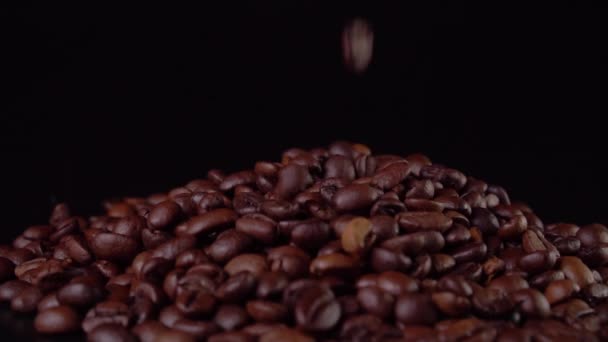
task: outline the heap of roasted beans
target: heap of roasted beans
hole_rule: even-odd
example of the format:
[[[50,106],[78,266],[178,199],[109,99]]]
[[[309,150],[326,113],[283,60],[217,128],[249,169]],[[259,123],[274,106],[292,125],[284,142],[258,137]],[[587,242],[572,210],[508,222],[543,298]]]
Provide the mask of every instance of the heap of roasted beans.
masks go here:
[[[269,341],[594,341],[608,339],[608,228],[600,224],[578,225],[567,223],[546,224],[525,204],[512,202],[504,189],[430,161],[425,155],[373,155],[367,146],[338,141],[327,148],[286,150],[280,162],[257,161],[253,169],[226,174],[218,170],[209,171],[206,179],[197,179],[166,193],[105,203],[106,215],[86,218],[73,215],[66,204],[56,205],[47,224],[28,227],[10,246],[0,246],[0,301],[9,301],[12,311],[35,313],[34,328],[45,335],[84,331],[89,341]]]

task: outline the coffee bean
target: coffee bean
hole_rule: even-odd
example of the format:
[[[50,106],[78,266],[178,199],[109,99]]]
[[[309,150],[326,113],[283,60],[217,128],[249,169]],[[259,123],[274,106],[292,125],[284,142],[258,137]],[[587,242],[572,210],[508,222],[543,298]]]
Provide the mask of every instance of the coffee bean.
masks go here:
[[[282,304],[269,301],[259,300],[253,300],[247,302],[246,306],[247,312],[255,321],[260,322],[265,322],[269,323],[274,322],[280,322],[285,320],[287,316],[288,311],[286,307]]]
[[[25,288],[17,294],[17,296],[13,297],[11,301],[11,310],[23,313],[28,313],[32,312],[36,310],[39,303],[43,296],[43,295],[40,289],[34,286]]]
[[[242,232],[265,244],[272,244],[277,237],[276,222],[267,216],[259,214],[251,214],[240,218],[236,222],[236,230]]]
[[[153,229],[167,229],[178,221],[182,213],[181,207],[173,201],[169,200],[160,203],[154,206],[151,210],[148,216],[148,226]]]
[[[14,278],[14,270],[15,266],[14,265],[10,260],[3,257],[0,257],[0,282],[3,282],[12,278]]]
[[[272,249],[268,253],[268,259],[270,263],[270,267],[272,271],[279,271],[283,272],[291,279],[300,277],[305,275],[308,273],[310,261],[310,257],[302,250],[293,246],[283,246]]]
[[[184,318],[183,314],[179,311],[175,305],[169,305],[171,306],[167,306],[160,311],[158,319],[165,326],[170,328],[174,326],[175,322],[176,322],[181,319]]]
[[[353,254],[361,254],[373,244],[375,240],[375,235],[372,230],[372,224],[370,220],[362,217],[358,217],[353,219],[348,223],[341,236],[341,244],[344,251]]]
[[[520,312],[524,314],[528,317],[545,318],[550,315],[550,304],[542,293],[534,289],[521,289],[513,292],[509,295],[518,308]]]
[[[95,307],[88,311],[82,323],[82,329],[87,333],[89,333],[98,326],[104,324],[118,324],[125,327],[129,324],[129,309],[127,305],[123,303],[114,301],[105,301],[96,305]],[[61,306],[57,308],[62,308],[66,306]]]
[[[393,307],[395,299],[390,293],[385,292],[378,288],[373,286],[360,288],[357,293],[357,298],[361,308],[362,308],[369,313],[382,318],[388,318],[393,312]]]
[[[225,332],[223,333],[215,334],[209,337],[208,341],[211,342],[255,342],[256,338],[251,335],[243,332]]]
[[[377,286],[381,289],[395,296],[398,296],[410,292],[416,292],[419,288],[417,283],[414,279],[399,272],[391,271],[387,271],[382,273],[378,276],[377,282]]]
[[[194,337],[190,334],[179,330],[168,329],[160,332],[158,336],[157,335],[153,342],[192,342],[196,341]]]
[[[185,235],[194,236],[206,236],[216,232],[234,223],[238,217],[236,213],[232,209],[224,208],[218,208],[220,209],[215,209],[198,216],[193,217],[182,226],[178,226],[175,231],[178,236],[187,236]]]
[[[255,290],[257,283],[257,279],[255,275],[248,271],[242,271],[233,275],[224,282],[217,290],[217,296],[221,301],[236,303],[244,299]]]
[[[426,294],[410,293],[399,296],[395,305],[395,316],[398,321],[404,324],[409,324],[430,325],[436,322],[438,315],[430,296]]]
[[[232,259],[226,264],[224,268],[226,272],[230,275],[234,275],[240,272],[246,271],[250,272],[256,276],[259,276],[268,269],[267,265],[266,260],[263,256],[256,254],[242,254],[237,256]]]
[[[157,336],[164,332],[168,330],[163,324],[157,321],[146,321],[141,323],[134,326],[131,330],[134,335],[142,342],[154,342]]]
[[[526,289],[529,287],[528,283],[525,279],[520,276],[516,274],[507,274],[509,275],[504,275],[494,279],[488,284],[488,288],[498,289],[503,292],[510,293],[522,289]]]
[[[335,253],[320,256],[314,259],[310,265],[310,273],[321,276],[327,275],[344,276],[348,276],[357,272],[358,264],[354,258],[343,254]]]
[[[330,238],[330,232],[329,227],[325,222],[315,219],[313,219],[297,224],[291,232],[291,241],[297,246],[306,249],[318,248],[324,245]]]
[[[298,326],[307,331],[325,331],[329,330],[337,324],[341,316],[341,308],[339,303],[335,298],[332,292],[320,286],[312,286],[302,290],[295,304],[295,316]]]
[[[73,332],[78,330],[80,325],[80,319],[77,313],[70,306],[59,306],[51,308],[39,312],[36,316],[34,322],[34,326],[37,332],[44,334],[59,334]]]
[[[122,342],[135,342],[136,340],[134,336],[125,328],[119,325],[115,324],[104,324],[99,326],[98,326],[90,332],[87,336],[87,341],[92,342],[107,342],[111,341]]]
[[[176,296],[175,303],[176,307],[184,316],[193,317],[200,317],[212,313],[216,305],[217,301],[213,294],[205,291],[185,291]]]
[[[472,303],[475,310],[480,316],[490,318],[496,318],[503,317],[513,310],[515,303],[510,299],[506,293],[498,289],[490,288],[482,288],[475,291],[472,298]]]
[[[580,287],[570,279],[563,279],[559,280],[555,280],[550,282],[547,286],[544,293],[547,300],[551,305],[555,304],[569,298],[575,294],[576,292],[580,291]]]
[[[378,272],[391,271],[398,271],[405,272],[412,266],[412,259],[400,251],[396,251],[383,248],[374,248],[371,253],[371,265],[374,271]]]
[[[314,339],[296,330],[282,327],[271,329],[260,336],[259,342],[287,341],[300,342],[313,342]]]
[[[206,253],[217,263],[224,264],[233,258],[245,252],[253,246],[254,240],[249,235],[233,229],[221,233],[213,243],[206,249]]]
[[[595,281],[590,269],[577,257],[569,256],[565,256],[561,258],[561,270],[567,278],[573,281],[581,288],[583,288],[591,284]]]
[[[240,329],[248,323],[250,319],[247,311],[240,306],[236,305],[224,304],[218,308],[213,320],[219,326],[223,329],[227,331],[232,331]]]
[[[287,286],[289,282],[289,279],[286,273],[280,272],[266,272],[260,276],[259,281],[256,292],[256,296],[263,299],[276,298],[281,297],[283,291]]]
[[[405,231],[410,232],[432,230],[443,232],[452,226],[452,220],[441,213],[435,212],[426,212],[423,211],[419,212],[408,212],[397,214],[397,220],[399,224]]]
[[[336,210],[340,212],[353,211],[357,211],[370,208],[375,201],[379,198],[382,193],[381,191],[368,185],[362,184],[351,184],[338,190],[332,199],[332,204]]]
[[[57,297],[58,302],[63,305],[67,305],[79,308],[87,308],[99,301],[103,299],[104,294],[103,289],[99,288],[96,284],[86,281],[73,281],[58,290]]]

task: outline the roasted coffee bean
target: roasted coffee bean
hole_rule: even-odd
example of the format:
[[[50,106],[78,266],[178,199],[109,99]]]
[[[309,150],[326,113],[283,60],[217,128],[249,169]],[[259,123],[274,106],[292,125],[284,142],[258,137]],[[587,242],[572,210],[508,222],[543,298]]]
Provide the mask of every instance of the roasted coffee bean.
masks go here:
[[[207,212],[201,215],[193,217],[183,225],[178,226],[175,231],[178,236],[206,236],[216,232],[234,223],[238,217],[234,210],[226,208],[219,208]]]
[[[312,286],[302,290],[296,301],[295,306],[295,316],[298,326],[307,331],[327,331],[334,327],[338,322],[341,316],[341,308],[339,303],[335,298],[331,291],[321,286]]]
[[[372,228],[372,224],[370,220],[362,217],[358,217],[353,219],[348,223],[341,236],[341,243],[343,250],[354,255],[360,254],[367,250],[374,243],[376,238]]]
[[[184,318],[183,314],[179,311],[175,305],[169,305],[171,306],[167,306],[160,311],[158,319],[165,326],[170,328],[174,326],[175,322],[176,322],[181,319]]]
[[[382,192],[376,188],[363,184],[352,184],[339,189],[332,198],[332,204],[336,210],[340,212],[353,211],[358,211],[370,208],[375,201],[381,196]]]
[[[183,252],[191,249],[195,246],[196,242],[196,238],[189,236],[184,236],[182,237],[177,237],[167,241],[161,244],[152,251],[149,257],[158,257],[163,258],[169,260],[174,260],[179,254]]]
[[[494,234],[498,231],[499,227],[499,222],[497,218],[490,210],[483,208],[473,208],[472,213],[472,217],[471,224],[479,228],[485,235],[489,235]]]
[[[475,291],[472,298],[472,303],[475,310],[480,316],[490,318],[496,318],[503,317],[512,311],[515,304],[506,293],[499,289],[487,288],[482,288]]]
[[[255,275],[255,276],[259,276],[268,269],[267,263],[265,258],[261,255],[257,254],[242,254],[233,258],[226,264],[224,268],[226,272],[230,275],[234,275],[238,273],[243,271],[247,271]]]
[[[391,271],[396,271],[405,272],[412,266],[412,259],[400,251],[391,250],[383,248],[374,248],[371,253],[371,265],[374,271],[378,272]]]
[[[287,341],[300,342],[313,342],[314,340],[313,338],[298,331],[293,329],[289,329],[284,327],[280,327],[271,329],[266,332],[259,337],[259,342]]]
[[[375,202],[370,211],[370,214],[373,216],[386,215],[387,217],[391,217],[397,214],[406,210],[406,206],[403,202],[399,200],[398,196],[395,198],[386,195],[395,194],[396,193],[387,193]]]
[[[246,303],[247,312],[255,321],[260,322],[264,322],[268,323],[284,321],[287,317],[288,311],[286,306],[282,304],[269,301],[259,300],[253,300]]]
[[[257,284],[257,279],[255,275],[248,271],[242,271],[233,275],[224,282],[217,290],[216,294],[219,299],[225,302],[237,303],[248,297],[252,293],[255,291]]]
[[[580,291],[580,287],[573,281],[569,279],[563,279],[559,280],[555,280],[550,282],[547,286],[544,293],[548,303],[552,305],[567,299],[573,296],[576,292]]]
[[[10,260],[3,257],[0,257],[0,282],[3,282],[12,278],[14,278],[14,272],[15,266]]]
[[[167,242],[171,240],[173,236],[168,232],[159,230],[143,229],[141,233],[141,238],[144,248],[148,250],[152,250]]]
[[[471,239],[471,235],[470,230],[463,226],[459,224],[454,224],[452,228],[445,232],[445,243],[451,246],[460,245],[467,242]]]
[[[377,279],[377,286],[381,289],[395,296],[398,296],[410,292],[416,292],[419,288],[417,282],[412,278],[399,272],[391,271],[387,271],[380,274]]]
[[[291,232],[291,241],[299,247],[306,249],[319,248],[329,241],[330,237],[330,230],[328,225],[323,221],[312,219],[296,225]]]
[[[522,289],[512,292],[509,296],[518,308],[520,312],[524,314],[528,317],[545,318],[550,315],[550,304],[542,293],[534,289]]]
[[[62,334],[77,331],[80,326],[80,319],[77,312],[69,306],[59,306],[51,308],[39,312],[35,318],[34,322],[34,326],[37,332],[44,334]]]
[[[82,281],[73,281],[60,288],[57,293],[57,299],[60,304],[72,306],[78,308],[87,308],[99,301],[103,299],[104,293],[103,289],[99,287],[99,285],[91,281],[80,280]]]
[[[538,289],[544,289],[553,281],[565,279],[565,276],[563,272],[559,270],[551,270],[553,271],[548,271],[540,274],[530,279],[530,285]]]
[[[483,260],[486,255],[487,251],[487,247],[485,243],[481,242],[472,242],[465,245],[460,246],[453,250],[452,255],[457,264],[458,263],[475,262]]]
[[[399,297],[395,305],[395,316],[398,321],[404,324],[411,324],[430,325],[436,322],[438,318],[438,314],[432,301],[430,296],[426,294],[408,293],[409,294],[404,294]]]
[[[104,324],[118,324],[125,327],[129,324],[129,310],[127,305],[121,302],[109,301],[105,301],[96,305],[95,307],[88,311],[82,323],[82,329],[87,333],[89,333],[98,326]],[[63,306],[57,307],[62,309]]]
[[[210,342],[255,342],[256,338],[244,332],[223,332],[225,333],[220,333],[210,336],[208,340]]]
[[[87,337],[87,341],[92,342],[107,342],[111,341],[122,342],[135,342],[136,340],[134,336],[124,327],[120,325],[114,324],[104,324],[99,326],[98,326],[89,333]]]
[[[217,301],[213,294],[205,291],[185,291],[176,296],[175,303],[176,307],[184,316],[193,317],[200,317],[212,313],[216,305]]]
[[[508,293],[516,291],[522,289],[526,289],[530,286],[527,281],[519,275],[515,274],[507,274],[509,275],[504,275],[494,279],[488,284],[488,288],[498,289],[499,290]]]
[[[222,264],[226,263],[231,259],[245,252],[253,246],[254,240],[248,235],[236,230],[229,230],[220,234],[216,240],[206,249],[206,253],[216,262]]]
[[[175,322],[172,328],[178,331],[184,332],[198,340],[207,340],[208,337],[220,331],[220,329],[215,323],[207,321],[202,321],[186,319],[180,319]]]
[[[219,307],[213,319],[216,324],[226,331],[232,331],[237,330],[245,326],[249,322],[250,318],[246,310],[240,306],[236,305],[225,304]]]
[[[599,224],[591,224],[581,228],[577,231],[576,236],[580,241],[582,246],[587,247],[593,247],[599,244],[608,243],[608,229],[606,226]]]
[[[59,306],[60,304],[58,300],[55,292],[52,292],[43,297],[38,303],[37,309],[39,312],[48,309]]]
[[[374,286],[360,288],[357,293],[357,298],[361,308],[369,313],[382,318],[387,318],[393,314],[393,308],[395,300],[394,296]]]
[[[168,229],[179,220],[182,214],[182,210],[180,206],[172,200],[168,200],[160,203],[154,206],[151,210],[148,216],[148,226],[153,229]]]
[[[241,218],[236,221],[236,230],[242,232],[265,244],[272,244],[277,236],[277,223],[269,217],[259,214],[251,214]]]
[[[422,211],[420,212],[407,212],[398,214],[396,218],[399,224],[405,231],[410,232],[430,230],[435,230],[443,232],[452,226],[452,220],[441,213],[435,212],[426,212]]]
[[[16,296],[12,298],[11,303],[11,310],[23,313],[28,313],[32,312],[36,310],[39,303],[43,296],[43,295],[40,289],[34,286],[25,288],[21,291]]]
[[[298,278],[307,274],[309,269],[310,260],[310,256],[300,249],[293,246],[283,246],[272,249],[268,253],[268,259],[270,263],[270,267],[272,271],[279,271],[283,272],[291,279]]]
[[[259,281],[256,292],[256,297],[264,299],[274,298],[274,297],[278,298],[282,296],[283,291],[287,286],[289,282],[289,279],[286,273],[280,272],[267,272],[260,275]]]
[[[329,275],[338,276],[347,276],[355,274],[359,266],[358,262],[350,256],[338,253],[333,253],[320,256],[313,260],[310,265],[310,273],[321,276]]]
[[[573,280],[581,289],[595,282],[593,275],[591,271],[578,257],[569,256],[565,256],[560,259],[561,270],[567,278]]]

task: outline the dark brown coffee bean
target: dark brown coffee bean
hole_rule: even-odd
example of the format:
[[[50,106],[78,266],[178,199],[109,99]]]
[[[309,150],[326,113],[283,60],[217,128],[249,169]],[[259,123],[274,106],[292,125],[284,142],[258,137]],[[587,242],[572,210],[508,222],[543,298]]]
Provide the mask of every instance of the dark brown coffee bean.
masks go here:
[[[191,218],[186,224],[178,226],[176,229],[176,235],[181,236],[189,235],[192,236],[206,236],[216,232],[234,223],[238,217],[237,216],[236,212],[231,209],[225,208],[218,208],[220,209],[215,209],[201,215]]]
[[[272,323],[273,322],[280,322],[285,320],[287,316],[288,312],[287,308],[282,304],[269,301],[259,300],[253,300],[247,302],[246,307],[248,313],[255,321],[260,322]]]
[[[341,316],[341,308],[339,303],[335,298],[332,292],[320,286],[312,286],[302,290],[295,303],[295,316],[298,326],[307,331],[327,331],[334,327],[338,322]]]
[[[11,303],[11,310],[18,312],[24,313],[28,313],[33,312],[37,309],[38,304],[42,298],[43,295],[39,288],[31,286],[33,287],[28,287],[19,292],[16,296],[12,298]]]
[[[232,205],[237,213],[243,211],[259,210],[259,206],[261,202],[261,195],[250,193],[246,193],[236,194],[231,204],[230,199],[220,192],[214,191],[204,191],[202,192],[196,192],[191,195],[191,199],[196,209],[197,215],[202,215],[215,209],[224,208],[228,208]],[[260,199],[256,203],[255,199]],[[250,201],[251,198],[254,201]]]
[[[201,321],[186,319],[180,319],[175,322],[172,328],[178,331],[184,332],[198,340],[207,340],[208,337],[220,331],[220,329],[215,323],[207,321]]]
[[[429,295],[413,293],[407,293],[409,294],[404,294],[399,297],[395,305],[395,316],[400,323],[407,324],[411,324],[430,325],[436,322],[438,318],[438,314]]]
[[[297,247],[293,246],[282,246],[273,249],[268,252],[268,258],[271,270],[276,272],[279,271],[283,272],[291,279],[298,278],[307,274],[309,269],[310,258],[304,251]]]
[[[246,310],[240,306],[226,304],[219,307],[213,319],[216,324],[220,327],[226,331],[232,331],[240,329],[248,323],[250,319],[248,314]]]
[[[487,251],[487,247],[485,243],[481,242],[473,242],[462,246],[458,247],[452,251],[452,255],[457,264],[458,263],[475,262],[483,260],[486,255]]]
[[[572,237],[568,237],[564,238],[561,237],[554,240],[553,239],[553,243],[561,255],[576,255],[579,250],[581,246],[580,240],[576,238]]]
[[[504,275],[494,279],[488,283],[488,288],[498,289],[503,292],[510,293],[522,289],[527,289],[529,286],[527,281],[519,275],[515,274],[507,274],[509,275]]]
[[[443,232],[452,226],[452,220],[441,213],[435,212],[405,212],[397,215],[397,220],[399,224],[405,231],[410,232],[433,230]]]
[[[603,302],[608,296],[608,285],[598,283],[594,283],[586,287],[582,291],[582,295],[585,300],[593,305]]]
[[[153,342],[192,342],[197,341],[193,335],[180,330],[167,329],[160,332],[158,336],[157,335]]]
[[[255,183],[256,175],[253,171],[240,171],[231,174],[223,178],[223,179],[219,185],[219,190],[226,192],[232,190],[236,187],[240,185],[252,184]]]
[[[244,332],[225,332],[223,333],[215,334],[209,337],[208,341],[211,342],[256,342],[256,338],[253,336]]]
[[[249,235],[233,229],[221,233],[215,241],[206,249],[206,253],[215,261],[218,263],[223,264],[227,262],[231,259],[245,252],[253,246],[254,240]]]
[[[283,291],[287,286],[289,282],[289,279],[286,273],[280,272],[267,272],[260,275],[259,281],[256,292],[256,296],[263,299],[276,298],[281,298]]]
[[[298,164],[292,163],[282,168],[278,173],[278,180],[274,191],[278,196],[279,198],[286,199],[290,198],[305,189],[308,185],[312,183],[312,178],[307,168]]]
[[[513,310],[515,303],[510,299],[506,293],[498,289],[486,288],[482,288],[475,291],[472,298],[472,303],[475,310],[480,316],[490,318],[496,318],[503,317]]]
[[[499,228],[498,232],[498,236],[502,238],[507,240],[514,239],[518,238],[527,228],[527,221],[524,215],[514,215]]]
[[[150,257],[158,257],[163,258],[169,260],[175,260],[179,254],[183,252],[191,249],[195,247],[196,242],[196,238],[189,236],[184,236],[182,237],[176,237],[163,243],[154,249],[150,255]]]
[[[151,210],[148,216],[148,226],[152,229],[168,229],[177,222],[182,214],[182,210],[180,206],[172,200],[168,200],[160,203],[154,206]]]
[[[434,271],[438,274],[446,273],[456,265],[456,262],[454,257],[450,255],[446,254],[431,254],[432,260],[432,266]]]
[[[218,298],[224,302],[238,303],[246,298],[255,291],[257,284],[257,279],[255,275],[247,271],[243,271],[233,275],[224,282],[217,290],[216,294]]]
[[[236,230],[242,232],[265,244],[269,244],[273,243],[277,236],[277,223],[269,217],[259,214],[253,214],[242,217],[236,221]]]
[[[368,185],[362,184],[351,184],[338,190],[332,199],[332,204],[335,209],[340,212],[364,210],[370,208],[375,201],[379,198],[382,193],[381,191]]]
[[[608,243],[608,228],[603,225],[599,224],[591,224],[581,228],[577,231],[576,236],[580,241],[582,246],[587,247],[594,247],[599,244]]]
[[[89,333],[87,337],[87,342],[108,342],[112,341],[119,342],[135,342],[136,340],[134,336],[124,327],[116,324],[104,324],[99,326],[98,326]]]
[[[552,270],[540,274],[531,278],[529,283],[531,286],[541,290],[545,289],[548,285],[550,283],[553,281],[565,279],[565,276],[563,272],[559,270]]]
[[[400,251],[391,250],[383,248],[374,248],[371,253],[371,265],[373,270],[380,273],[386,271],[396,271],[405,272],[412,266],[412,259]]]
[[[52,292],[43,297],[42,298],[38,303],[37,309],[39,312],[48,309],[59,306],[60,304],[57,299],[56,293]]]
[[[482,208],[473,208],[472,213],[472,217],[471,224],[479,228],[485,235],[489,235],[494,234],[498,231],[499,227],[499,222],[496,216],[489,210]]]
[[[511,293],[509,296],[518,308],[520,312],[524,314],[528,317],[545,318],[550,315],[550,304],[542,293],[534,289],[521,289]]]
[[[360,288],[357,293],[357,297],[360,307],[369,313],[384,319],[389,317],[393,312],[393,307],[395,299],[392,295],[374,286],[370,286],[368,287]]]
[[[334,240],[329,242],[319,249],[317,253],[317,256],[321,256],[329,254],[340,253],[344,253],[344,249],[342,248],[342,244],[340,240]]]
[[[212,313],[216,305],[217,301],[212,293],[204,291],[184,291],[177,296],[175,300],[175,304],[177,308],[184,316],[191,317],[200,317]]]
[[[467,242],[471,239],[471,234],[469,229],[462,225],[458,224],[454,224],[452,228],[445,232],[445,243],[451,246],[460,245]]]
[[[393,216],[397,214],[406,210],[406,206],[398,197],[395,193],[387,193],[375,202],[370,211],[371,216],[385,215],[388,216]],[[394,198],[386,195],[395,194]]]
[[[259,276],[269,268],[264,257],[260,255],[256,254],[242,254],[237,256],[232,259],[226,264],[224,268],[226,272],[230,275],[234,275],[240,272],[246,271],[250,272],[256,276]]]
[[[291,241],[299,247],[306,249],[319,248],[329,241],[330,235],[329,227],[324,221],[313,219],[302,222],[296,225],[291,232]]]
[[[175,305],[169,305],[171,306],[167,306],[160,311],[159,314],[158,318],[161,323],[165,326],[169,328],[173,327],[175,323],[176,322],[181,319],[184,318],[183,314],[179,311]]]
[[[58,306],[39,312],[34,321],[34,326],[37,332],[44,334],[60,334],[78,331],[80,324],[80,319],[77,313],[70,306]]]
[[[441,233],[434,231],[422,231],[420,232],[412,233],[403,235],[393,238],[387,240],[382,243],[381,247],[391,250],[399,250],[411,256],[423,253],[434,253],[439,251],[445,246],[445,241]]]
[[[372,178],[371,184],[381,189],[388,189],[392,188],[403,181],[410,173],[410,169],[409,164],[405,159],[401,161],[393,161],[390,165],[384,166],[379,167],[377,172]]]
[[[293,329],[289,329],[284,327],[277,327],[279,328],[270,329],[260,336],[259,342],[287,341],[300,342],[313,342],[314,340],[313,338],[298,331]]]
[[[337,276],[348,276],[356,273],[359,266],[358,262],[353,258],[347,255],[335,253],[319,256],[313,260],[310,265],[310,273],[320,276],[330,275]]]
[[[88,311],[82,323],[82,328],[86,333],[90,333],[96,327],[103,324],[118,324],[125,327],[129,324],[129,310],[127,305],[123,303],[114,301],[105,301],[96,305],[95,307]],[[63,306],[57,307],[62,309]]]
[[[154,342],[157,336],[169,329],[163,325],[163,324],[157,321],[146,321],[141,323],[134,326],[131,330],[136,337],[142,342]]]
[[[99,288],[97,284],[87,281],[73,281],[58,290],[57,295],[57,299],[60,304],[72,306],[78,308],[87,308],[99,301],[103,299],[104,293],[102,288]]]
[[[399,272],[391,271],[387,271],[380,274],[377,279],[377,286],[381,289],[395,296],[398,296],[410,292],[414,292],[418,291],[418,285],[416,281],[412,278]]]
[[[194,249],[182,252],[178,254],[175,260],[175,268],[184,268],[186,269],[196,265],[204,263],[209,262],[209,259],[203,251]]]
[[[143,229],[141,233],[141,240],[144,248],[148,250],[152,250],[167,242],[171,240],[173,236],[168,232],[159,230]]]

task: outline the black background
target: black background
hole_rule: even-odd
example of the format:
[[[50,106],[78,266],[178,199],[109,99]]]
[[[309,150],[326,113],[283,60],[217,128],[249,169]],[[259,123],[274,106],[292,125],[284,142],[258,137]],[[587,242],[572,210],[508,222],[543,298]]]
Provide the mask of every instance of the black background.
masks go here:
[[[7,242],[29,224],[45,222],[54,201],[67,201],[80,215],[98,212],[101,200],[114,196],[141,195],[167,190],[206,173],[212,167],[232,171],[252,166],[255,160],[279,160],[281,151],[293,146],[316,147],[340,138],[366,143],[376,152],[405,154],[422,151],[436,161],[506,187],[514,198],[528,202],[545,221],[608,222],[606,132],[608,61],[607,11],[599,6],[560,1],[543,8],[474,8],[458,1],[425,3],[328,1],[323,2],[249,1],[222,5],[137,5],[98,3],[45,4],[2,10],[2,82],[6,84],[2,104],[2,213],[1,242]],[[375,29],[374,60],[364,76],[348,74],[341,62],[340,35],[344,23],[356,15],[368,19]]]

